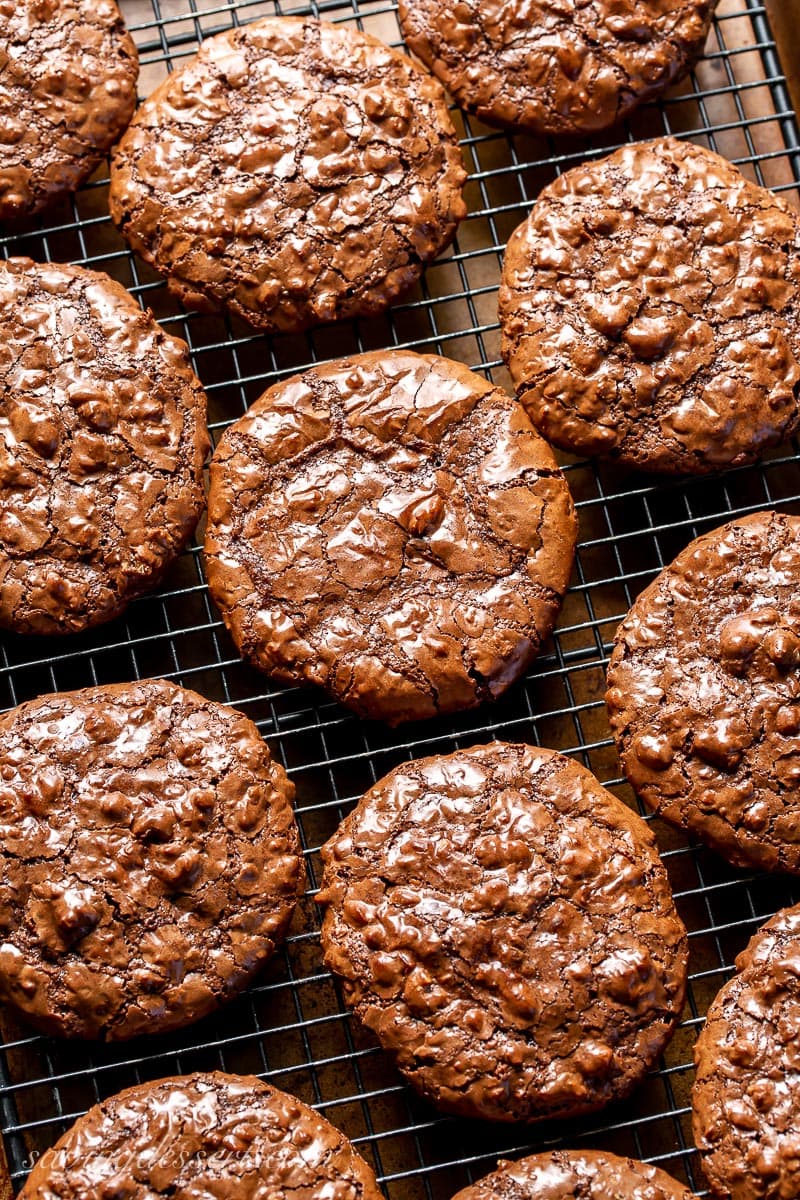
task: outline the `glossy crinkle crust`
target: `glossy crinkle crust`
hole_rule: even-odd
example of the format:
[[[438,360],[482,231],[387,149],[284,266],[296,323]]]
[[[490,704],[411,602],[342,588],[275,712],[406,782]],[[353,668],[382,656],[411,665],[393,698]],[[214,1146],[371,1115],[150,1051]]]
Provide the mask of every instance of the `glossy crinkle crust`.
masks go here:
[[[537,133],[585,133],[609,128],[682,77],[702,54],[716,0],[465,0],[399,0],[400,22],[408,46],[436,73],[460,105],[490,124],[526,128]]]
[[[304,882],[303,859],[291,803],[294,790],[281,767],[273,761],[255,726],[240,713],[160,679],[43,696],[0,717],[0,997],[40,1030],[50,1034],[115,1041],[180,1028],[205,1015],[243,989],[281,940]]]
[[[97,1200],[101,1196],[125,1196],[126,1200],[166,1200],[170,1197],[214,1197],[218,1200],[259,1200],[266,1196],[301,1196],[306,1200],[383,1200],[373,1173],[346,1138],[325,1119],[296,1098],[252,1077],[215,1072],[162,1079],[129,1088],[94,1107],[38,1160],[18,1200]]]
[[[210,591],[242,655],[283,682],[319,684],[362,715],[397,722],[465,709],[500,695],[524,671],[551,630],[570,576],[576,536],[574,509],[563,473],[517,402],[457,362],[403,351],[382,351],[326,363],[272,387],[223,435],[212,462],[205,552]]]
[[[604,1152],[558,1150],[534,1155],[514,1161],[500,1161],[497,1169],[456,1194],[452,1200],[576,1200],[662,1200],[696,1200],[687,1189],[662,1170],[639,1161]]]
[[[394,1057],[406,1079],[437,1107],[466,1116],[520,1122],[585,1114],[630,1093],[659,1055],[678,1021],[686,988],[687,935],[674,906],[668,878],[645,822],[599,785],[589,772],[555,751],[497,743],[401,765],[368,791],[323,849],[324,873],[318,901],[325,909],[322,938],[326,964],[342,978],[345,1001]]]
[[[114,0],[0,0],[0,221],[34,215],[56,199],[75,190],[90,175],[126,127],[135,109],[139,58]]]
[[[112,162],[111,215],[133,248],[165,275],[173,292],[190,306],[224,305],[260,329],[292,331],[319,322],[375,313],[387,307],[420,276],[423,266],[449,244],[466,210],[460,193],[466,176],[441,84],[402,54],[359,30],[308,19],[275,17],[225,32],[205,41],[195,59],[173,73],[139,109]]]
[[[168,335],[120,284],[103,274],[68,265],[35,263],[19,257],[0,264],[0,627],[27,634],[69,634],[118,617],[132,600],[154,587],[187,543],[204,508],[203,465],[209,449],[205,394],[192,370],[186,343]]]
[[[551,443],[578,454],[612,458],[629,467],[664,473],[701,473],[751,462],[790,435],[800,422],[800,227],[796,213],[783,199],[745,178],[735,166],[702,146],[667,138],[625,146],[608,157],[573,168],[542,190],[528,218],[512,233],[505,255],[499,301],[504,355],[520,399],[538,428]]]
[[[797,694],[800,665],[800,517],[769,511],[738,519],[693,541],[639,597],[617,632],[609,666],[607,700],[611,725],[625,774],[647,806],[677,826],[696,835],[736,865],[800,873],[800,800],[800,707]]]
[[[705,1173],[715,1194],[734,1200],[782,1200],[800,1195],[800,1146],[798,1128],[800,1105],[800,1051],[798,1047],[798,1014],[800,1010],[800,905],[780,911],[757,932],[736,962],[737,974],[723,987],[712,1004],[695,1048],[697,1075],[693,1091],[693,1129]]]

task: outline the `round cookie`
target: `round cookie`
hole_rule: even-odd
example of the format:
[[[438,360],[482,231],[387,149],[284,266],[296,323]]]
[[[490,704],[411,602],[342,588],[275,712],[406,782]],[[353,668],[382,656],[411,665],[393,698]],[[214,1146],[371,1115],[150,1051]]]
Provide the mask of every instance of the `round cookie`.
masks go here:
[[[162,680],[147,680],[44,696],[0,716],[0,997],[44,1033],[116,1041],[187,1026],[242,990],[281,940],[304,882],[303,860],[291,804],[294,789],[280,766],[273,762],[255,726],[240,713]]]
[[[551,453],[516,402],[457,362],[403,351],[382,351],[326,363],[270,388],[223,437],[212,460],[206,550],[208,587],[241,654],[282,683],[318,684],[361,715],[395,723],[473,707],[502,693],[528,666],[551,629],[568,582],[576,538],[576,521],[566,482]]]
[[[135,109],[138,72],[138,54],[114,0],[0,0],[0,220],[10,220],[38,213],[56,199],[77,189],[91,174],[126,127]]]
[[[116,618],[131,600],[155,586],[191,536],[205,503],[202,470],[208,450],[204,393],[190,366],[186,344],[168,335],[119,284],[102,274],[67,265],[38,265],[25,258],[0,263],[0,626],[25,634],[67,634]]]
[[[800,229],[797,216],[785,201],[751,182],[723,158],[699,146],[668,138],[624,147],[606,158],[573,168],[544,189],[526,221],[512,234],[505,256],[499,302],[504,354],[520,398],[539,429],[553,444],[582,455],[610,457],[629,467],[667,473],[700,473],[750,462],[793,433],[800,423]]]
[[[582,1200],[666,1200],[695,1200],[692,1193],[662,1170],[639,1161],[605,1152],[557,1150],[533,1155],[514,1161],[500,1160],[497,1169],[457,1193],[451,1200],[574,1200],[577,1196]]]
[[[607,702],[611,726],[626,776],[646,805],[674,825],[699,837],[736,866],[800,873],[800,796],[800,518],[767,511],[733,521],[693,541],[638,598],[617,633],[608,672]]]
[[[403,55],[358,30],[311,19],[273,17],[222,33],[204,42],[196,58],[172,73],[141,107],[112,159],[110,214],[132,247],[164,274],[173,293],[191,307],[225,306],[261,330],[297,331],[315,323],[381,312],[418,279],[424,266],[449,245],[466,210],[460,193],[466,176],[441,84]]]
[[[686,985],[687,941],[652,834],[642,819],[604,789],[588,771],[555,751],[497,743],[399,765],[366,794],[323,849],[324,873],[318,900],[325,910],[321,934],[326,963],[342,980],[345,1000],[394,1058],[407,1080],[438,1108],[465,1116],[519,1123],[586,1114],[628,1094],[656,1061],[679,1019]]]
[[[735,1200],[780,1200],[800,1194],[800,1159],[797,1118],[800,1107],[800,1076],[798,1072],[797,1016],[800,1009],[800,905],[777,912],[754,936],[736,962],[737,974],[722,988],[712,1004],[695,1047],[697,1074],[692,1097],[694,1135],[710,1187],[716,1194]]]
[[[65,1200],[69,1197],[129,1196],[138,1200],[235,1196],[237,1200],[298,1195],[307,1200],[383,1200],[373,1173],[343,1134],[306,1104],[256,1078],[212,1072],[162,1079],[133,1086],[95,1106],[37,1161],[17,1200]]]
[[[435,72],[461,106],[491,125],[523,127],[540,134],[581,134],[607,129],[684,76],[703,52],[717,0],[499,0],[399,0],[400,23],[409,48]]]

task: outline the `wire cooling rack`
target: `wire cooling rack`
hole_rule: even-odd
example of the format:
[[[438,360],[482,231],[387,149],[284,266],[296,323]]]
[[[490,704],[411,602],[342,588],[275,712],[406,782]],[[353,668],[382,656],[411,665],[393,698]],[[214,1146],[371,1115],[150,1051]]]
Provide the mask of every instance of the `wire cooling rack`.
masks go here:
[[[699,1191],[705,1188],[689,1130],[692,1043],[707,1007],[756,925],[783,905],[800,900],[800,887],[783,878],[738,872],[659,822],[654,826],[691,939],[691,984],[684,1017],[662,1063],[630,1101],[580,1123],[502,1129],[441,1117],[406,1088],[374,1041],[352,1022],[321,960],[314,895],[319,877],[318,848],[363,791],[401,759],[499,738],[539,742],[574,755],[631,804],[610,739],[603,701],[604,670],[615,628],[636,594],[691,538],[731,516],[774,505],[800,513],[800,454],[796,444],[771,453],[761,465],[700,481],[660,482],[562,456],[579,510],[581,536],[575,571],[555,636],[524,682],[493,708],[392,730],[357,719],[314,693],[276,687],[240,662],[208,598],[197,546],[181,557],[159,593],[134,604],[124,619],[70,640],[0,638],[0,708],[45,692],[159,674],[239,707],[255,720],[295,782],[310,881],[287,944],[244,997],[180,1034],[110,1048],[58,1042],[32,1035],[7,1014],[0,1017],[0,1124],[13,1185],[20,1186],[33,1161],[90,1104],[140,1080],[205,1068],[259,1073],[317,1107],[359,1145],[393,1200],[443,1200],[494,1165],[497,1156],[557,1145],[611,1149],[657,1163]],[[509,386],[500,360],[496,302],[503,246],[541,187],[562,169],[625,141],[671,132],[713,146],[761,182],[794,200],[800,173],[800,142],[764,7],[752,0],[721,0],[705,58],[688,82],[603,140],[561,142],[500,134],[454,112],[469,172],[468,213],[452,251],[433,267],[412,297],[383,317],[270,340],[224,318],[185,314],[168,296],[162,282],[127,250],[108,220],[106,171],[34,228],[0,232],[3,254],[88,264],[117,278],[190,346],[196,370],[207,388],[212,432],[217,436],[275,379],[340,354],[399,344],[454,357]],[[201,37],[262,15],[309,13],[356,25],[399,45],[395,4],[372,0],[305,5],[247,0],[121,0],[142,60],[140,91],[146,96],[170,68],[194,52]]]

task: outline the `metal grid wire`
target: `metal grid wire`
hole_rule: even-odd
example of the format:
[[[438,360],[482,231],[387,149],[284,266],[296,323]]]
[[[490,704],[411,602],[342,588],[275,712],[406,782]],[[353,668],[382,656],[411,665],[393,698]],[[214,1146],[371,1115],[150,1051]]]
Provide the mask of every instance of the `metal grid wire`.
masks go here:
[[[314,899],[319,876],[318,848],[363,791],[400,760],[499,738],[538,742],[574,755],[631,804],[610,739],[603,701],[604,670],[616,626],[637,593],[691,538],[733,515],[775,505],[800,513],[800,452],[796,445],[772,453],[761,465],[699,481],[660,482],[562,456],[579,510],[581,535],[575,572],[555,636],[524,682],[493,707],[393,730],[357,719],[314,693],[280,688],[241,663],[208,598],[197,546],[181,557],[158,594],[135,602],[124,619],[66,641],[0,638],[0,707],[11,706],[42,692],[161,675],[240,708],[256,721],[297,786],[297,810],[307,855],[309,886],[286,945],[248,993],[216,1015],[178,1034],[110,1048],[53,1041],[30,1033],[6,1014],[0,1018],[0,1125],[14,1185],[20,1186],[35,1157],[93,1102],[137,1081],[204,1068],[259,1073],[319,1108],[371,1159],[389,1197],[399,1200],[447,1200],[459,1187],[493,1167],[497,1156],[554,1145],[605,1148],[656,1162],[700,1192],[704,1186],[689,1125],[692,1044],[707,1007],[756,925],[783,905],[800,900],[800,887],[783,878],[738,872],[658,821],[654,824],[691,941],[691,984],[683,1021],[660,1066],[630,1101],[580,1123],[500,1128],[441,1117],[406,1088],[372,1038],[351,1020],[321,960]],[[508,387],[500,359],[496,301],[503,247],[541,187],[564,168],[627,140],[669,132],[709,144],[741,165],[748,174],[793,199],[800,172],[800,142],[764,9],[754,0],[721,0],[704,60],[687,83],[604,139],[563,142],[498,133],[454,111],[470,176],[466,195],[470,210],[452,250],[431,268],[413,296],[383,317],[270,340],[229,319],[184,313],[168,296],[161,280],[128,252],[108,220],[106,171],[35,227],[0,233],[2,252],[91,265],[120,279],[171,330],[186,339],[207,392],[215,438],[275,379],[342,353],[399,345],[456,357]],[[140,90],[145,96],[173,65],[193,53],[201,37],[262,15],[308,13],[350,23],[400,45],[394,4],[386,0],[325,0],[313,5],[243,0],[121,0],[142,60]]]

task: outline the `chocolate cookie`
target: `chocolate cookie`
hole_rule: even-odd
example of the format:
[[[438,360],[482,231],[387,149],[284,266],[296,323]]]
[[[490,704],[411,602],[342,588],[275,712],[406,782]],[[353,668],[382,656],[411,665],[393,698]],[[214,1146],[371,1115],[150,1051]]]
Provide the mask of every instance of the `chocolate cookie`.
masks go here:
[[[714,1193],[737,1200],[783,1200],[800,1195],[800,1153],[798,1149],[798,1114],[800,1107],[798,1016],[800,1009],[800,905],[779,912],[758,931],[736,961],[737,974],[723,987],[712,1004],[695,1048],[697,1076],[693,1092],[693,1130],[708,1181]]]
[[[104,275],[69,265],[38,265],[25,258],[0,263],[0,626],[26,634],[61,634],[79,631],[118,616],[133,598],[154,587],[190,538],[205,503],[202,469],[208,450],[204,393],[191,369],[186,344],[166,334],[120,285]]]
[[[88,178],[126,127],[135,108],[138,58],[134,43],[126,31],[122,16],[114,0],[0,0],[0,221],[31,215],[46,207],[52,200],[73,191]]]
[[[127,1197],[144,1200],[172,1197],[234,1197],[238,1200],[297,1196],[309,1200],[383,1200],[373,1173],[342,1133],[306,1104],[254,1077],[211,1072],[163,1079],[133,1086],[92,1108],[35,1165],[18,1200],[77,1200],[84,1197]]]
[[[42,697],[0,716],[0,996],[44,1033],[115,1041],[186,1026],[241,990],[274,950],[287,925],[303,882],[303,862],[291,805],[293,789],[281,767],[274,763],[255,726],[239,713],[165,681],[146,680]]]
[[[492,125],[524,127],[538,133],[586,133],[607,129],[684,76],[703,52],[717,0],[488,0],[399,0],[400,23],[408,46],[436,73],[460,105]]]
[[[321,933],[326,964],[342,978],[345,1000],[395,1057],[400,1070],[427,1099],[446,1111],[494,1120],[525,1121],[582,1115],[630,1093],[658,1057],[679,1019],[686,983],[687,941],[652,834],[640,817],[603,789],[589,772],[555,751],[496,743],[400,765],[367,793],[322,850],[325,869],[318,901],[326,909]]]
[[[627,145],[607,158],[572,169],[543,190],[528,219],[513,233],[506,252],[500,298],[503,351],[520,397],[538,428],[554,444],[579,454],[611,457],[630,467],[670,473],[699,473],[753,461],[800,425],[800,230],[797,216],[785,201],[745,179],[732,164],[700,146],[663,139],[651,143]]]
[[[457,362],[401,351],[381,351],[320,365],[269,389],[223,437],[212,460],[206,552],[209,588],[242,655],[283,683],[318,684],[362,715],[397,722],[470,708],[503,692],[526,668],[551,630],[570,574],[577,527],[567,485],[549,450],[516,402]]]
[[[652,1200],[696,1200],[689,1191],[662,1170],[630,1158],[622,1158],[607,1152],[558,1150],[547,1153],[536,1154],[516,1161],[500,1161],[496,1170],[456,1194],[452,1200],[575,1200]]]
[[[800,518],[766,511],[734,521],[692,542],[639,597],[618,631],[608,673],[607,701],[611,725],[626,776],[647,806],[672,823],[700,837],[733,864],[800,873],[800,582]]]
[[[315,323],[381,312],[418,279],[424,266],[449,244],[466,210],[460,193],[466,176],[441,85],[403,55],[360,31],[310,19],[275,17],[228,31],[205,41],[196,58],[172,73],[141,107],[113,157],[110,203],[112,217],[133,248],[165,275],[174,294],[191,307],[225,306],[260,329],[295,331]]]

